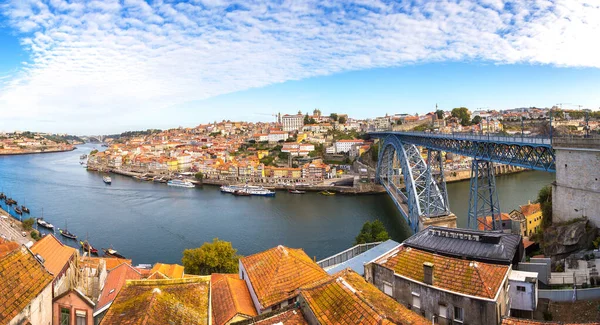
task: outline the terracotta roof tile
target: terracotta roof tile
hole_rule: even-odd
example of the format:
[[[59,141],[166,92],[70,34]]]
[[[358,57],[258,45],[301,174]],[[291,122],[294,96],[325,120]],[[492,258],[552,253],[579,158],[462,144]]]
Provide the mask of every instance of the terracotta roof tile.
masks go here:
[[[104,260],[106,264],[106,270],[109,271],[119,266],[124,263],[131,265],[133,260],[129,259],[123,259],[111,257],[90,257],[85,259],[92,261],[97,260]]]
[[[142,278],[139,272],[129,265],[123,262],[121,265],[111,270],[108,274],[106,278],[105,283],[96,306],[96,311],[102,310],[114,300],[127,280],[133,280]]]
[[[31,251],[35,254],[39,254],[44,260],[44,267],[56,277],[66,266],[73,256],[77,254],[77,249],[67,246],[62,243],[52,234],[48,234],[38,241],[31,247]]]
[[[151,274],[158,271],[167,277],[172,279],[179,278],[183,278],[184,276],[184,267],[180,265],[176,264],[170,264],[156,263],[152,269],[151,268],[150,274]]]
[[[458,293],[481,297],[490,299],[494,299],[509,269],[509,266],[477,262],[444,256],[439,255],[405,246],[401,246],[399,249],[391,252],[379,259],[376,263],[393,270],[397,274],[416,281],[423,282],[424,278],[424,274],[423,263],[428,262],[434,264],[434,280],[433,285],[439,288]]]
[[[528,319],[524,319],[509,317],[507,317],[502,319],[502,325],[600,325],[600,323],[584,323],[574,324],[548,321],[548,322],[544,321],[540,321]]]
[[[529,204],[520,206],[521,211],[525,216],[529,216],[541,210],[540,205],[539,203],[535,203],[533,204]]]
[[[247,273],[258,300],[263,309],[288,299],[296,295],[295,290],[305,285],[324,278],[329,278],[328,274],[306,255],[302,249],[294,249],[285,247],[280,245],[271,249],[240,259]]]
[[[7,255],[0,259],[0,323],[4,323],[10,321],[19,313],[52,282],[53,276],[43,267],[29,250],[23,246],[21,248],[13,251]]]
[[[293,308],[291,309],[286,309],[267,317],[261,316],[257,316],[261,320],[252,321],[251,324],[256,325],[309,325],[299,308]]]
[[[236,315],[251,317],[257,316],[257,312],[254,305],[245,281],[240,279],[237,274],[211,274],[211,291],[212,307],[213,323],[217,325],[222,325],[227,323]]]
[[[1,258],[7,255],[11,252],[21,246],[16,242],[12,241],[7,241],[0,239],[0,258]]]
[[[181,324],[190,325],[208,324],[209,296],[209,279],[205,277],[158,280],[129,280],[108,310],[101,323],[103,325],[117,324],[126,325],[136,324],[153,325],[162,325],[166,324],[175,325]]]
[[[381,324],[386,322],[392,324],[419,324],[426,325],[431,324],[428,320],[410,310],[382,292],[371,284],[367,282],[357,273],[350,269],[346,269],[335,274],[326,282],[301,289],[301,295],[307,302],[310,309],[321,324]]]

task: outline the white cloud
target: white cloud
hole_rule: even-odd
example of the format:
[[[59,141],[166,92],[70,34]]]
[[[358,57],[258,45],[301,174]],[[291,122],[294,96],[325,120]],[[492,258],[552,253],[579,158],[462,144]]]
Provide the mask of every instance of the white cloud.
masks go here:
[[[116,114],[135,115],[217,95],[287,81],[351,70],[397,66],[414,63],[453,60],[483,60],[499,64],[526,63],[599,68],[600,3],[596,0],[457,1],[451,0],[390,3],[386,1],[368,0],[286,1],[270,3],[255,1],[232,2],[223,0],[182,2],[137,0],[113,1],[9,0],[2,9],[14,29],[22,33],[22,42],[31,56],[31,62],[10,80],[0,83],[0,110],[5,118],[25,118],[34,116],[74,122]]]

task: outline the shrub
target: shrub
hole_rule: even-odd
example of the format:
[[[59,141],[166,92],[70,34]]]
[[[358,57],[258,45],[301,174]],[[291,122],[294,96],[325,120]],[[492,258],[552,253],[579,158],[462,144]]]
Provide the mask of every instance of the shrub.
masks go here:
[[[24,230],[28,231],[32,230],[33,225],[34,223],[34,219],[32,218],[27,218],[29,219],[25,219],[22,223],[22,226]]]

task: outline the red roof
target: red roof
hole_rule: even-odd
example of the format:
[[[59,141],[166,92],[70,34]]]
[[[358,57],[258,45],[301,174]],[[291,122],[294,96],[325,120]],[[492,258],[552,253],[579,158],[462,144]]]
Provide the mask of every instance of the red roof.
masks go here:
[[[257,312],[254,306],[250,293],[244,280],[239,279],[238,274],[221,274],[213,273],[211,276],[211,294],[212,304],[213,324],[218,325],[227,324],[231,319],[237,315],[244,317],[252,317],[257,316]]]
[[[108,274],[102,291],[96,307],[96,311],[102,310],[110,306],[110,305],[116,297],[123,286],[127,280],[132,280],[141,279],[142,277],[140,273],[127,263],[122,263],[117,267],[111,270]]]

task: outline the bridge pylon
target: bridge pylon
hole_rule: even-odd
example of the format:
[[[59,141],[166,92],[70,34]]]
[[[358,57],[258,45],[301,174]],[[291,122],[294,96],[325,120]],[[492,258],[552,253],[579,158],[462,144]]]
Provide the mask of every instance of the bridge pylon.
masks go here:
[[[468,221],[468,228],[484,230],[502,230],[501,223],[501,213],[499,205],[499,201],[496,189],[494,169],[492,161],[473,159],[471,170]]]

